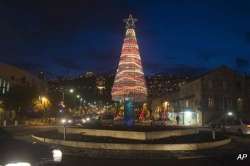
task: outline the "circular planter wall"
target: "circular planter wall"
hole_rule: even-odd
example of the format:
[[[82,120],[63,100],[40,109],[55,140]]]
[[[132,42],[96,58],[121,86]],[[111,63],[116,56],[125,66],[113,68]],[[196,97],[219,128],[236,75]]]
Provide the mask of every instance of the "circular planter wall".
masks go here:
[[[198,133],[198,129],[181,129],[175,130],[155,131],[144,132],[138,131],[129,131],[109,130],[91,129],[75,128],[66,128],[66,132],[72,134],[80,134],[90,136],[110,137],[115,138],[129,139],[136,140],[149,140],[165,138],[175,136],[182,136],[196,134]],[[64,132],[64,128],[58,128],[58,132],[62,133]]]

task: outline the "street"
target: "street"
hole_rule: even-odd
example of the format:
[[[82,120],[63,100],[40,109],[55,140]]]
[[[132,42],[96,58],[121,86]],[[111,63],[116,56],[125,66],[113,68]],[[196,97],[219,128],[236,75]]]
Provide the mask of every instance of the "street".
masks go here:
[[[208,166],[212,165],[214,166],[235,165],[250,165],[250,159],[248,158],[241,160],[237,160],[238,154],[250,154],[250,137],[232,135],[232,142],[228,145],[219,148],[194,152],[156,152],[152,153],[138,152],[123,152],[105,151],[73,149],[62,147],[61,148],[64,154],[63,161],[59,164],[63,166],[76,165],[84,165],[88,166],[109,165],[109,166],[116,165],[153,165],[201,165]],[[51,151],[54,146],[36,142],[30,136],[31,134],[50,129],[52,129],[43,127],[44,128],[17,128],[7,129],[13,134],[13,138],[0,142],[0,158],[1,164],[12,161],[28,161],[32,163],[36,163],[52,159]]]

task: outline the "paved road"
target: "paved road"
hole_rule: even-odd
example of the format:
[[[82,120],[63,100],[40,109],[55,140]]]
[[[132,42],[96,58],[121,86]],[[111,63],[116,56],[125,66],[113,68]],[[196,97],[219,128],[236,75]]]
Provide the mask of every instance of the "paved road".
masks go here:
[[[223,166],[238,165],[236,166],[246,165],[250,166],[250,137],[231,136],[233,140],[231,144],[223,147],[210,150],[194,152],[158,152],[149,154],[147,153],[143,154],[136,152],[132,153],[130,152],[123,152],[124,154],[113,151],[109,152],[105,151],[85,150],[73,149],[67,148],[63,148],[64,153],[63,162],[59,165],[66,166],[76,166],[74,165],[95,166],[101,165],[103,166],[107,165],[112,166],[112,165],[121,166],[135,165],[152,166],[164,165],[173,166],[185,165],[186,166],[192,165],[193,166],[197,165],[202,166]],[[43,128],[27,128],[9,129],[14,135],[15,138],[0,142],[0,163],[17,160],[36,162],[34,161],[40,161],[44,158],[51,159],[51,146],[35,142],[31,139],[30,135],[41,131],[49,129],[45,127]],[[237,160],[238,154],[244,154],[242,153],[248,154],[249,158],[242,161]],[[111,156],[107,154],[109,153],[113,154]],[[127,159],[126,155],[131,159]]]

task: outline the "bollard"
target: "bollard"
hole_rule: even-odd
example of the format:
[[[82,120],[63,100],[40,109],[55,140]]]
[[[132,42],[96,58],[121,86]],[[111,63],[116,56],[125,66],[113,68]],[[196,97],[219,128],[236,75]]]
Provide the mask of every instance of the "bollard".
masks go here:
[[[215,140],[215,131],[216,130],[212,129],[212,139]]]
[[[18,121],[16,119],[14,122],[14,126],[17,127],[18,125]]]
[[[66,140],[66,126],[64,124],[64,140]]]
[[[7,125],[7,121],[5,119],[3,122],[3,127],[6,127]]]

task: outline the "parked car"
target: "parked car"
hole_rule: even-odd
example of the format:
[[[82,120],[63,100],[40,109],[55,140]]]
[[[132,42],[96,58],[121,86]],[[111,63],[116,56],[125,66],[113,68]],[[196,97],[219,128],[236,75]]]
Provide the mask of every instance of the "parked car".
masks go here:
[[[99,120],[99,116],[95,114],[88,114],[86,115],[81,118],[81,121],[82,125],[87,124],[94,124],[98,122]]]
[[[62,125],[65,125],[69,126],[73,124],[73,118],[72,117],[64,116],[66,117],[61,117],[60,121],[58,122]]]
[[[105,114],[101,116],[101,124],[104,126],[112,126],[114,122],[114,115],[112,114]]]
[[[245,134],[243,135],[250,134],[250,120],[240,119],[227,119],[226,121],[225,119],[223,126],[222,124],[222,129],[226,132],[232,133]]]

